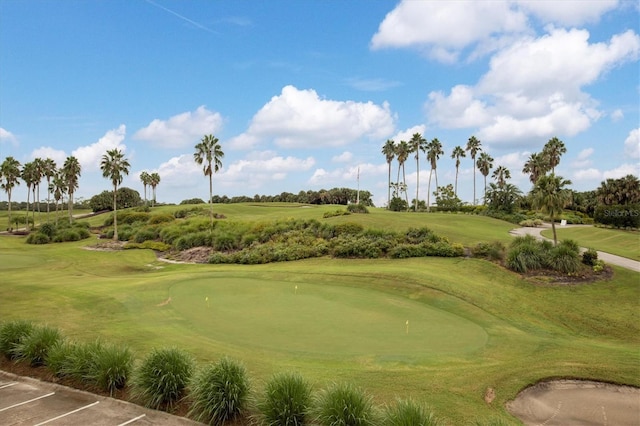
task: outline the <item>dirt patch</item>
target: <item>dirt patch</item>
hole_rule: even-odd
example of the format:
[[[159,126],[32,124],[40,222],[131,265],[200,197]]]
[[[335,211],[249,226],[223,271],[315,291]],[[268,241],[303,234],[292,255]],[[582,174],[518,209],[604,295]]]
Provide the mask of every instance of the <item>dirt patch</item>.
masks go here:
[[[562,425],[640,425],[640,389],[635,387],[611,384],[593,381],[573,380],[557,380],[539,383],[526,389],[519,393],[516,399],[507,403],[507,410],[526,425],[538,425],[543,424],[547,426]]]
[[[210,247],[195,247],[190,249],[178,252],[174,252],[161,256],[159,260],[166,260],[181,263],[208,263],[209,258],[214,250]]]
[[[95,245],[82,247],[87,250],[106,251],[123,250],[124,246],[126,242],[110,240],[99,240]]]
[[[594,272],[592,268],[588,267],[581,268],[581,270],[573,274],[563,274],[556,271],[548,270],[536,270],[522,275],[529,283],[540,285],[576,285],[587,284],[611,280],[614,274],[612,267],[605,266],[603,270],[599,272]]]
[[[169,297],[169,298],[162,302],[156,305],[158,307],[160,307],[168,305],[171,301],[171,297]]]

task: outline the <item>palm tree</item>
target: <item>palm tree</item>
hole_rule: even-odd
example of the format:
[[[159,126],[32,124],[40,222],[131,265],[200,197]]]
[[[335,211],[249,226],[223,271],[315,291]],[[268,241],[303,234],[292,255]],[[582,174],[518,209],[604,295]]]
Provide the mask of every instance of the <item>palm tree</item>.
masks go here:
[[[427,157],[430,163],[431,168],[430,172],[428,185],[427,204],[427,211],[430,211],[430,190],[431,178],[434,171],[435,171],[436,181],[436,188],[438,187],[437,172],[437,161],[444,153],[442,149],[442,145],[438,139],[434,138],[427,146]]]
[[[566,180],[552,173],[539,178],[532,192],[534,206],[549,214],[550,222],[551,220],[554,241],[554,245],[557,245],[557,237],[555,225],[555,220],[562,212],[564,208],[569,202],[571,198],[571,191],[564,187],[571,184],[571,180]]]
[[[410,148],[409,144],[405,141],[401,141],[396,147],[396,156],[398,163],[398,182],[400,182],[400,170],[402,169],[403,180],[402,180],[405,196],[406,201],[408,207],[408,195],[406,189],[406,184],[405,163],[410,153]]]
[[[200,142],[195,147],[194,160],[199,166],[204,164],[203,169],[204,175],[209,177],[209,197],[211,226],[213,225],[212,182],[212,174],[218,172],[222,166],[222,160],[224,154],[217,138],[210,134],[204,136]]]
[[[531,183],[535,185],[538,179],[548,171],[549,165],[546,158],[544,154],[540,153],[532,153],[527,160],[524,165],[522,172],[529,175],[529,179]]]
[[[415,209],[416,213],[418,211],[419,193],[419,153],[421,150],[424,154],[427,149],[427,140],[419,133],[414,133],[409,143],[410,148],[411,152],[415,153],[416,165],[417,176],[416,181],[416,188]]]
[[[113,194],[113,203],[114,233],[113,237],[114,241],[118,241],[117,222],[117,193],[118,185],[122,183],[123,175],[128,175],[130,166],[128,160],[124,157],[124,153],[120,150],[116,149],[112,149],[107,151],[105,155],[102,156],[100,167],[103,173],[103,177],[110,179],[114,187]]]
[[[473,188],[474,186],[473,195],[473,204],[476,205],[476,184],[475,177],[476,165],[476,161],[475,161],[477,153],[481,151],[481,143],[475,136],[471,136],[468,140],[465,150],[469,151],[473,164],[474,169],[473,170]]]
[[[58,203],[62,200],[63,196],[66,192],[66,184],[64,176],[61,170],[56,172],[50,185],[49,190],[53,194],[55,202],[55,224],[58,225]]]
[[[51,180],[55,175],[57,166],[54,160],[50,158],[46,158],[43,162],[42,167],[42,172],[47,181],[47,222],[49,222],[50,205],[51,185]]]
[[[8,199],[8,230],[12,231],[11,220],[11,197],[13,188],[21,183],[19,181],[21,174],[20,168],[21,164],[11,156],[6,158],[0,166],[0,187],[7,193]]]
[[[385,157],[386,161],[388,165],[388,195],[387,210],[390,206],[391,194],[391,183],[390,179],[391,173],[391,164],[394,158],[395,158],[396,146],[394,141],[389,139],[383,146],[382,153]]]
[[[144,193],[145,207],[147,204],[147,187],[150,183],[150,174],[146,171],[142,171],[139,177],[143,184],[144,189]]]
[[[30,228],[29,225],[30,200],[31,188],[35,185],[36,173],[35,166],[34,162],[30,162],[24,164],[21,175],[22,180],[26,182],[27,188],[27,200],[26,223],[25,225],[28,232]]]
[[[81,166],[75,156],[68,156],[65,161],[62,170],[62,175],[65,183],[65,187],[68,195],[68,202],[69,222],[72,223],[73,219],[73,196],[75,191],[78,187],[79,182],[79,178],[81,174]]]
[[[44,176],[44,160],[40,158],[35,158],[33,162],[34,164],[34,178],[35,180],[33,190],[37,192],[37,198],[34,192],[34,203],[38,203],[37,204],[37,209],[40,214],[40,196],[39,192],[40,186],[41,181]],[[34,204],[34,215],[35,213],[35,209],[36,205]]]
[[[566,148],[563,142],[556,137],[552,137],[545,145],[543,149],[543,153],[547,160],[549,168],[550,167],[553,175],[555,173],[555,166],[559,165],[560,158],[562,154],[566,153]]]
[[[152,200],[152,207],[155,206],[156,198],[156,188],[159,183],[160,183],[161,179],[159,174],[155,172],[149,175],[149,184],[151,185],[153,197]]]
[[[451,158],[456,160],[456,174],[455,181],[454,194],[457,198],[457,184],[460,161],[460,158],[466,157],[465,150],[460,146],[456,146],[453,151],[451,157]]]
[[[504,188],[505,184],[506,184],[506,180],[511,178],[511,175],[509,169],[503,166],[499,166],[492,174],[492,178],[496,179],[497,185],[500,188]]]
[[[477,162],[477,166],[481,173],[484,177],[484,193],[483,198],[484,200],[484,204],[486,204],[486,179],[490,171],[493,166],[494,159],[486,152],[482,152],[479,156]]]

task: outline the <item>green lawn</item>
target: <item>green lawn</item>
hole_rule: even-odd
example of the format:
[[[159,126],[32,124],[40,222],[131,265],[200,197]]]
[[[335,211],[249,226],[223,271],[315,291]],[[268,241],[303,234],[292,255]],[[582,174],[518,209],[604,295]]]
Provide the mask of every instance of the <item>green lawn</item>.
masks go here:
[[[139,358],[155,347],[176,346],[188,350],[202,363],[227,355],[244,361],[258,390],[271,373],[298,370],[318,388],[335,381],[350,381],[368,390],[380,404],[401,396],[425,401],[451,424],[464,424],[475,419],[499,418],[514,421],[504,410],[504,403],[528,385],[547,377],[577,377],[640,385],[640,290],[637,273],[616,268],[613,280],[581,286],[536,286],[491,263],[473,259],[426,258],[401,260],[339,260],[326,258],[252,266],[228,265],[183,265],[160,263],[151,251],[102,252],[81,249],[93,241],[35,246],[24,244],[24,237],[0,236],[1,319],[23,318],[60,327],[72,339],[92,340],[97,336],[131,345]],[[324,208],[227,206],[215,206],[230,219],[253,214],[255,218],[312,217],[322,220],[355,220],[395,228],[426,225],[454,241],[507,240],[511,224],[467,215],[391,213],[376,209],[371,214],[321,219]],[[489,407],[482,399],[487,386],[496,389],[498,399]]]
[[[591,248],[635,260],[640,261],[640,232],[613,229],[599,228],[588,226],[579,226],[566,228],[556,227],[558,240],[569,239],[575,240],[582,247]],[[548,238],[553,238],[552,230],[545,230],[541,234]]]

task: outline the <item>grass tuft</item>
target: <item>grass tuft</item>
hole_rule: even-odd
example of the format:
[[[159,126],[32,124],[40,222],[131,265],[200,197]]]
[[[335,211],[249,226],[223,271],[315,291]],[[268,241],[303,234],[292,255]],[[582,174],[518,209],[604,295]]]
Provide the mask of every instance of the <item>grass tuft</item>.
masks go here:
[[[2,324],[0,327],[0,354],[2,354],[8,359],[15,359],[15,349],[21,342],[33,332],[35,326],[32,322],[24,320],[13,320]]]
[[[316,421],[323,426],[359,426],[372,425],[376,423],[374,417],[374,409],[371,397],[367,395],[360,389],[350,384],[335,384],[320,392],[315,402],[316,414]]]
[[[398,399],[394,405],[385,407],[383,426],[436,426],[445,425],[438,418],[423,405],[411,400]]]
[[[61,343],[63,339],[61,333],[57,328],[46,326],[36,326],[29,335],[21,339],[19,343],[15,345],[12,351],[15,359],[25,360],[29,362],[32,367],[40,366],[46,364],[47,356],[50,349]]]
[[[262,415],[263,423],[268,426],[297,426],[306,424],[308,421],[308,414],[311,404],[311,386],[300,374],[294,373],[282,373],[272,377],[266,386],[263,399],[258,402],[258,408]]]

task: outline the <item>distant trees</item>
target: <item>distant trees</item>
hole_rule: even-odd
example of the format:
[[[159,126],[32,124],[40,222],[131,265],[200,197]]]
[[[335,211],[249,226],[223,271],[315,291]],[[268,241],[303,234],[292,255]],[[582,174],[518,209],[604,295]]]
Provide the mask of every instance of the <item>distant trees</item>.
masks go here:
[[[469,152],[473,165],[473,204],[476,205],[476,185],[475,181],[476,161],[476,156],[481,150],[481,142],[474,136],[472,136],[468,139],[465,150]]]
[[[388,167],[388,191],[387,208],[389,208],[391,199],[391,165],[395,157],[396,153],[396,146],[394,140],[387,140],[382,149],[382,153],[385,157]]]
[[[140,205],[142,201],[139,192],[127,187],[118,187],[116,195],[116,204],[120,209],[127,208],[136,207]],[[93,212],[108,211],[113,211],[114,204],[113,203],[113,191],[109,191],[105,190],[99,194],[92,196],[89,201],[89,206]]]
[[[460,158],[466,157],[465,150],[460,146],[456,146],[453,151],[450,158],[455,159],[456,172],[455,179],[454,193],[457,198],[457,187],[459,168],[461,161],[460,163]]]
[[[486,190],[487,186],[486,179],[489,173],[493,166],[494,159],[489,154],[485,152],[481,152],[476,163],[478,169],[484,177],[484,188],[483,203],[486,204]],[[474,180],[474,188],[475,186],[475,178]],[[474,191],[474,198],[475,196],[475,189]]]
[[[409,143],[411,151],[416,155],[414,155],[416,162],[416,190],[415,207],[415,211],[419,210],[418,209],[419,197],[419,169],[420,171],[419,162],[419,154],[421,150],[423,153],[427,152],[428,147],[427,140],[419,133],[414,133]]]
[[[71,223],[73,219],[73,197],[76,189],[78,189],[80,174],[81,176],[81,166],[75,156],[68,156],[65,161],[62,170],[62,174],[65,184],[65,188],[68,195],[68,200],[69,222]]]
[[[156,188],[159,184],[161,180],[161,179],[160,175],[156,172],[153,173],[149,175],[149,183],[152,189],[152,207],[155,206],[156,200]]]
[[[0,187],[7,193],[8,199],[8,229],[12,231],[11,220],[11,199],[13,188],[21,183],[19,180],[21,175],[20,166],[21,165],[19,161],[10,156],[6,158],[0,166]]]
[[[434,138],[427,146],[427,157],[430,163],[431,169],[429,177],[428,187],[427,202],[427,211],[431,210],[430,209],[429,195],[431,182],[431,177],[433,172],[435,172],[436,182],[436,188],[438,187],[437,170],[437,161],[444,152],[442,148],[442,145],[438,139]]]

